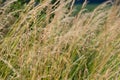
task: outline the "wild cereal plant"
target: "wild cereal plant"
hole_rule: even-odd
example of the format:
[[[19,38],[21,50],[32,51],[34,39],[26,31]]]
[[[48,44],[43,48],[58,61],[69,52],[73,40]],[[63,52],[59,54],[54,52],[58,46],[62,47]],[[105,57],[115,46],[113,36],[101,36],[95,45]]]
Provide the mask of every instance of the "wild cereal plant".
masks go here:
[[[1,10],[0,15],[0,54],[0,80],[119,80],[120,78],[120,39],[120,26],[119,28],[120,22],[120,6],[117,4],[112,4],[111,0],[100,5],[91,12],[88,12],[85,7],[87,2],[84,3],[82,8],[79,13],[73,16],[74,8],[74,4],[75,0],[56,0],[52,2],[49,0],[41,0],[36,6],[34,0],[30,0],[30,2],[23,5],[19,4],[21,5],[17,8],[12,5],[18,4],[16,0],[8,0],[0,9]]]

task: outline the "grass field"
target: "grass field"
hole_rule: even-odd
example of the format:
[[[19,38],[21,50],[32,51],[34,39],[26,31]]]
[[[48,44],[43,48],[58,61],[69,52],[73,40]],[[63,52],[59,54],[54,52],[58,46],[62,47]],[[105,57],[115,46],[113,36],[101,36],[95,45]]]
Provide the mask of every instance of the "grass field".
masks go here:
[[[59,1],[53,4],[49,1],[43,0],[39,4],[35,6],[34,0],[31,0],[28,4],[24,4],[24,5],[20,3],[15,0],[8,0],[4,5],[0,7],[0,80],[120,80],[120,25],[120,6],[116,5],[117,4],[112,5],[110,1],[104,3],[100,5],[88,5],[85,8],[85,3],[80,10],[81,5],[75,7],[71,4],[74,4],[74,0],[56,0]],[[74,17],[73,15],[74,12]]]

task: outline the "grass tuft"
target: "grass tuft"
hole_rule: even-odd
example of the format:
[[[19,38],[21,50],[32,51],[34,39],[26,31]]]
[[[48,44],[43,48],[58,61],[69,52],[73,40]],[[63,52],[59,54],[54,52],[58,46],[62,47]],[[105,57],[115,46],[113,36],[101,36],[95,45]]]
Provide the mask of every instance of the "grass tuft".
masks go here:
[[[57,0],[54,2],[44,0],[36,5],[35,4],[34,0],[30,0],[30,2],[22,5],[15,0],[9,0],[3,4],[0,8],[0,66],[0,79],[5,80],[9,79],[10,80],[119,80],[120,78],[120,53],[120,26],[119,28],[120,22],[120,6],[117,4],[113,4],[110,0],[98,6],[94,9],[92,11],[88,11],[85,6],[87,5],[85,1],[81,9],[78,13],[73,15],[75,10],[74,5],[75,0]],[[21,5],[16,8],[17,4]]]

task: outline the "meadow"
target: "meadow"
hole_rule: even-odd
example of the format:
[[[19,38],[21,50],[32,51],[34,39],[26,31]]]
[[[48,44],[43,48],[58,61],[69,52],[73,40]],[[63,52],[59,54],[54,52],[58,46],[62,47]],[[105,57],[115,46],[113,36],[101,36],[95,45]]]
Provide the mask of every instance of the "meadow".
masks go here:
[[[35,6],[34,0],[30,0],[30,2],[22,4],[16,0],[9,0],[4,3],[5,4],[0,6],[0,80],[120,80],[120,5],[114,4],[110,1],[97,5],[87,5],[87,2],[85,2],[81,5],[74,6],[75,0],[57,0],[53,3],[49,0],[43,0]],[[115,3],[119,2],[119,0],[115,0],[117,1]]]

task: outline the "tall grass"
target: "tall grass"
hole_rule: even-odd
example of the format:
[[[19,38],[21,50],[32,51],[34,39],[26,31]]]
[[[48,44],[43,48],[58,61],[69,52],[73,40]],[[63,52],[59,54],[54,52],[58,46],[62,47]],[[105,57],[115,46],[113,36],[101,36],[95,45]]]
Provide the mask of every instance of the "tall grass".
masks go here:
[[[0,54],[0,79],[3,80],[119,80],[120,78],[120,31],[120,6],[113,4],[110,0],[100,5],[91,12],[89,12],[85,9],[86,3],[84,3],[82,8],[79,13],[72,17],[74,10],[73,5],[75,0],[58,0],[53,4],[49,0],[44,0],[36,6],[34,4],[34,0],[31,0],[28,4],[24,5],[24,7],[17,9],[11,11],[11,5],[15,3],[8,1],[5,5],[0,8],[3,11],[0,15]]]

